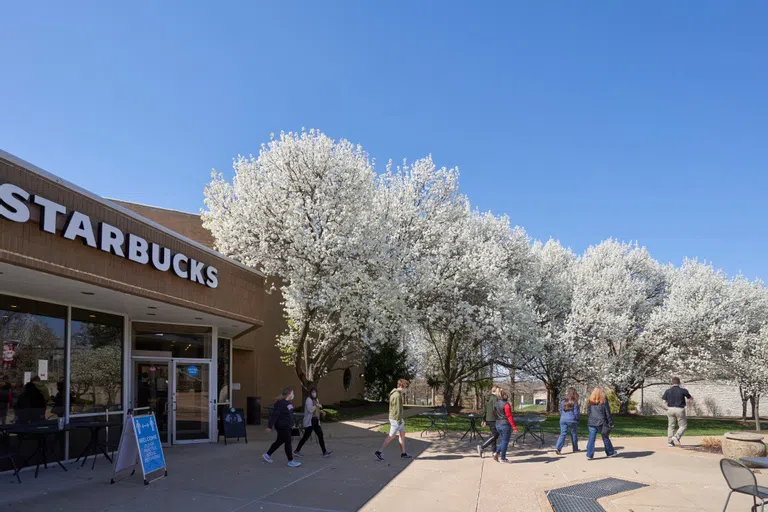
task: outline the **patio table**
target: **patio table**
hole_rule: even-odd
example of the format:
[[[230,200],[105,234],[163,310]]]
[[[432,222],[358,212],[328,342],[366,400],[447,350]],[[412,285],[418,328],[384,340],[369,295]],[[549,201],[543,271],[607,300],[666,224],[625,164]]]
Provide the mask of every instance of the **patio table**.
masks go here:
[[[58,422],[51,422],[40,424],[18,424],[6,425],[2,427],[6,434],[16,434],[22,437],[28,437],[36,439],[37,445],[35,450],[19,467],[24,468],[32,458],[39,454],[42,456],[44,468],[47,469],[48,456],[50,455],[53,460],[57,458],[51,451],[48,445],[48,437],[52,435],[58,435],[65,431],[59,428]],[[59,460],[55,461],[66,473],[67,469]],[[40,462],[36,464],[35,478],[38,477]]]
[[[108,445],[108,439],[105,439],[105,444],[99,443],[99,432],[103,429],[107,429],[110,427],[118,427],[123,424],[119,421],[102,421],[78,422],[69,424],[66,428],[70,431],[78,429],[88,429],[90,432],[90,438],[88,443],[78,456],[74,463],[76,463],[83,457],[83,461],[80,467],[84,467],[88,457],[93,455],[92,469],[95,468],[96,459],[100,451],[111,464],[112,460],[107,451]]]
[[[482,416],[473,413],[461,415],[462,418],[468,419],[470,423],[469,427],[462,437],[461,440],[463,440],[469,433],[469,441],[473,441],[478,436],[483,442],[484,440],[483,436],[477,428],[477,421],[482,419]]]
[[[525,441],[527,434],[536,439],[542,447],[544,444],[543,431],[541,425],[546,419],[545,417],[537,416],[523,416],[514,420],[516,424],[520,424],[523,428],[523,432],[515,437],[512,443],[513,448],[519,440]]]
[[[446,435],[447,431],[441,428],[436,422],[440,419],[447,419],[448,414],[447,411],[429,411],[420,414],[420,416],[426,417],[430,419],[430,424],[421,432],[420,437],[423,437],[425,433],[434,432],[438,433],[438,437],[442,437]]]

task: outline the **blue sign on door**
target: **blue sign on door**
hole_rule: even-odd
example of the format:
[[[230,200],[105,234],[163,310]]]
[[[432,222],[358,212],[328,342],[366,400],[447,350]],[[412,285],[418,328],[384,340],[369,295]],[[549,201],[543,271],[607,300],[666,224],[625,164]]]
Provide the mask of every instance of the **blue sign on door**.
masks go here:
[[[187,370],[188,375],[193,377],[198,375],[199,371],[199,368],[196,366],[189,366],[188,365]]]
[[[159,434],[154,415],[133,417],[133,422],[141,461],[145,475],[157,471],[166,467]]]

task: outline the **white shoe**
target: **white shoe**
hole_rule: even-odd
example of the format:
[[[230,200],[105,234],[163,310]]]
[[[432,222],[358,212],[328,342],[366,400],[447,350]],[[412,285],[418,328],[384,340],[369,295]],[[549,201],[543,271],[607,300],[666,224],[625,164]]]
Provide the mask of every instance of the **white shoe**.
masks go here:
[[[298,467],[302,465],[300,462],[293,460],[291,462],[290,460],[287,464],[288,467]]]
[[[268,463],[273,463],[273,459],[266,453],[264,453],[263,456],[263,460]]]
[[[295,452],[292,454],[296,457],[302,458],[304,456],[299,452]]]

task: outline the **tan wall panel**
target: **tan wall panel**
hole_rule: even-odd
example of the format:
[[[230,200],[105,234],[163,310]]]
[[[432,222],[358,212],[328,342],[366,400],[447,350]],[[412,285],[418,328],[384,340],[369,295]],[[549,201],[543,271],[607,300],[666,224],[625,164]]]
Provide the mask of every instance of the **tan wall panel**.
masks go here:
[[[102,221],[117,227],[126,234],[131,233],[197,260],[218,269],[219,286],[214,289],[180,278],[171,271],[161,272],[148,265],[144,265],[86,246],[78,241],[65,240],[60,233],[66,219],[60,216],[57,235],[44,232],[39,228],[39,209],[30,204],[31,220],[23,224],[0,218],[0,261],[33,269],[148,298],[182,306],[253,324],[261,324],[264,317],[264,299],[263,278],[221,257],[216,256],[150,225],[98,202],[78,192],[0,158],[0,183],[12,183],[32,194],[36,194],[63,205],[70,211],[75,210],[89,216],[94,227]]]

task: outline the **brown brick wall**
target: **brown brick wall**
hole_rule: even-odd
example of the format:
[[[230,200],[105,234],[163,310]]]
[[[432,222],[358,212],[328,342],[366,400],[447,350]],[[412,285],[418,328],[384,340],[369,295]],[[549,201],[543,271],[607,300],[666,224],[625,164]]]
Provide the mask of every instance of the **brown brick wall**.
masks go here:
[[[116,290],[253,324],[261,324],[263,319],[264,299],[263,278],[223,258],[207,252],[144,222],[103,204],[64,185],[0,157],[0,183],[12,183],[32,194],[36,194],[63,205],[70,211],[77,210],[90,217],[95,229],[98,222],[103,221],[119,228],[126,234],[131,233],[207,264],[218,268],[219,285],[215,290],[180,278],[171,271],[161,272],[148,265],[139,264],[62,237],[60,233],[66,219],[60,216],[56,235],[42,231],[38,225],[39,209],[30,204],[31,220],[23,225],[0,217],[0,261]]]
[[[199,215],[149,206],[117,200],[110,200],[113,202],[133,211],[209,248],[215,248],[214,238],[210,232],[202,226],[201,218]]]

